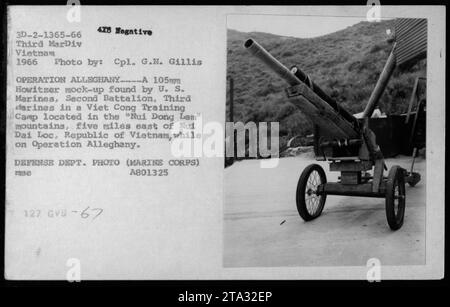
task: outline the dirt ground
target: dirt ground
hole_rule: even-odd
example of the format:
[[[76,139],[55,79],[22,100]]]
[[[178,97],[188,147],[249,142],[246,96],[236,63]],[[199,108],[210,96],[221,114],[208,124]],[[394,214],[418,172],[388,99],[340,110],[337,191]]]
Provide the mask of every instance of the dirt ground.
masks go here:
[[[281,158],[278,167],[270,169],[260,168],[260,161],[252,160],[238,162],[225,169],[224,240],[224,267],[324,266],[365,266],[369,258],[378,258],[382,265],[412,265],[425,263],[425,243],[426,159],[416,158],[415,171],[421,172],[422,180],[414,187],[406,186],[406,205],[404,226],[398,231],[391,231],[386,220],[384,199],[337,196],[327,196],[324,211],[320,217],[310,222],[304,222],[298,214],[295,201],[296,186],[301,172],[310,163],[320,163],[326,172],[328,181],[337,181],[338,172],[329,172],[328,162],[317,162],[310,157]],[[411,161],[410,156],[385,160],[388,167],[397,164],[409,170]]]

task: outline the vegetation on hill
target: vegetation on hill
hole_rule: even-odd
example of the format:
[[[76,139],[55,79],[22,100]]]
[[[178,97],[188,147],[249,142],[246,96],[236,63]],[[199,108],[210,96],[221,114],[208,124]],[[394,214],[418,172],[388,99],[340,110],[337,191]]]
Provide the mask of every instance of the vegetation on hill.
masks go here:
[[[280,122],[281,147],[290,138],[297,135],[304,136],[312,132],[312,127],[309,121],[298,109],[288,102],[284,90],[286,86],[285,82],[247,52],[243,47],[243,42],[250,37],[256,40],[284,65],[288,67],[296,65],[309,75],[315,83],[351,113],[357,113],[363,110],[388,57],[393,43],[386,31],[394,29],[394,20],[379,22],[362,22],[340,31],[316,38],[296,38],[256,32],[244,33],[229,29],[227,45],[227,77],[234,78],[234,121]],[[422,60],[414,65],[403,69],[396,69],[380,101],[379,108],[387,114],[398,114],[406,111],[416,76],[426,76],[426,60]],[[229,117],[229,97],[227,92],[227,120]]]

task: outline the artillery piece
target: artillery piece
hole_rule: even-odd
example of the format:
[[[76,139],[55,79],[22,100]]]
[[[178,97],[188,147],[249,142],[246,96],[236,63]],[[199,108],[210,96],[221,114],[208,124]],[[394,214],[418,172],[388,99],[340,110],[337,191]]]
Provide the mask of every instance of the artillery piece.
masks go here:
[[[392,230],[397,230],[403,225],[406,199],[405,190],[405,183],[415,186],[420,180],[420,174],[405,169],[397,165],[391,167],[387,175],[383,175],[387,168],[381,150],[377,144],[375,135],[368,126],[368,120],[371,116],[396,66],[426,56],[426,19],[425,23],[425,38],[419,39],[408,30],[414,29],[415,33],[423,33],[423,22],[409,19],[399,21],[400,28],[395,39],[399,40],[399,34],[405,33],[406,39],[401,40],[399,50],[396,42],[366,106],[361,119],[357,119],[330,97],[302,71],[296,65],[288,69],[282,64],[253,39],[246,40],[244,46],[251,54],[262,61],[274,72],[288,83],[286,90],[287,98],[307,116],[311,119],[316,128],[314,147],[316,155],[316,160],[329,161],[330,171],[340,171],[340,176],[338,182],[328,182],[323,168],[318,164],[311,164],[303,170],[297,185],[296,198],[297,209],[301,217],[307,222],[320,216],[325,204],[327,195],[340,195],[385,198],[385,206],[387,221]]]

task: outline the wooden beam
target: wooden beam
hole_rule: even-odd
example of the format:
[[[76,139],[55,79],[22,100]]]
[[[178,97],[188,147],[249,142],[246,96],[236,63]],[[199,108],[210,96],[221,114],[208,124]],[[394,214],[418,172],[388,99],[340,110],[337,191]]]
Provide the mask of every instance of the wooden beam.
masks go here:
[[[330,163],[330,171],[364,171],[371,170],[373,165],[372,161],[358,161],[360,162],[354,161],[342,161],[340,162],[334,162]]]
[[[332,108],[328,103],[323,100],[307,86],[304,84],[300,84],[287,88],[286,90],[289,98],[297,96],[302,96],[311,104],[317,109],[321,117],[331,122],[339,128],[346,135],[345,139],[352,139],[359,138],[359,132],[354,129],[352,124],[347,121]],[[311,114],[306,113],[307,116]]]
[[[334,138],[341,139],[349,138],[349,134],[348,134],[332,121],[331,121],[325,116],[323,111],[321,111],[315,107],[312,103],[302,96],[293,96],[288,100],[292,103],[302,112],[315,124],[319,126],[326,131],[330,138]]]
[[[361,182],[361,172],[359,171],[343,171],[342,173],[341,171],[340,182],[341,183],[345,185],[353,185],[360,184]]]
[[[370,197],[385,198],[385,184],[380,185],[378,191],[374,192],[372,188],[372,183],[364,183],[360,184],[348,185],[340,183],[330,182],[321,185],[319,189],[319,193],[323,193],[327,195],[336,195],[351,196],[366,197]]]

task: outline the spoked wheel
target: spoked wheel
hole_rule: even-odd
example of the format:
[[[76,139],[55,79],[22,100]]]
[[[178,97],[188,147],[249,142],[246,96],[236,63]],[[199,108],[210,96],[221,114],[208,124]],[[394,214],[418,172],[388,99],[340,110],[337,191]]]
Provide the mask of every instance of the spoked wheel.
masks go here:
[[[392,230],[396,230],[400,229],[403,224],[404,219],[405,207],[405,185],[404,170],[398,166],[394,166],[390,169],[386,184],[386,212],[387,220],[389,225]]]
[[[316,164],[312,164],[305,168],[300,177],[297,187],[297,191],[296,198],[297,208],[300,215],[305,221],[309,221],[314,219],[318,217],[322,212],[326,199],[326,194],[318,195],[317,192],[319,185],[326,183],[326,177],[325,173],[323,169],[320,165]]]

